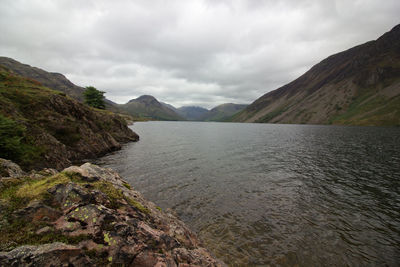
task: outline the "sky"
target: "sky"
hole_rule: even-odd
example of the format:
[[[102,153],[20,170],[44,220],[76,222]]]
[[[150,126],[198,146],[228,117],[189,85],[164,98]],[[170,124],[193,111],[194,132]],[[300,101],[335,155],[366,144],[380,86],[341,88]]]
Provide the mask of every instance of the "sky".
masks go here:
[[[7,56],[19,61],[48,71],[61,73],[78,86],[93,86],[105,92],[108,99],[118,103],[125,103],[144,94],[152,95],[159,100],[178,107],[192,105],[210,108],[223,103],[250,103],[265,94],[295,79],[319,62],[330,55],[377,38],[400,22],[400,0],[281,0],[198,0],[134,0],[130,1],[114,0],[73,1],[67,0],[0,0],[0,56]]]

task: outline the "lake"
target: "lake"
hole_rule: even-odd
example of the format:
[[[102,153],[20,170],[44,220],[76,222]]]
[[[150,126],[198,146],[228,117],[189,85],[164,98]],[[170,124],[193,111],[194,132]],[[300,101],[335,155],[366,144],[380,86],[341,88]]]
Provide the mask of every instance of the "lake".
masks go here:
[[[400,262],[400,128],[262,124],[195,122],[139,122],[130,127],[141,136],[139,142],[125,145],[122,150],[103,157],[95,163],[114,169],[148,199],[154,202],[163,209],[172,208],[192,230],[196,231],[207,247],[218,257],[231,266],[255,266],[259,265],[304,266],[383,265],[398,266]]]

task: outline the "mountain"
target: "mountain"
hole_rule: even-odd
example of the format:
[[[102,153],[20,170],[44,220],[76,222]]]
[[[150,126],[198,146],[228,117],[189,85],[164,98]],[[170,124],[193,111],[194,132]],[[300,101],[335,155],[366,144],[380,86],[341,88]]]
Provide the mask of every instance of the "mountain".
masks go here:
[[[179,110],[172,105],[164,102],[162,102],[160,101],[161,104],[166,107],[176,112]]]
[[[227,104],[222,104],[216,107],[215,107],[203,115],[201,118],[202,121],[227,121],[235,114],[241,111],[247,107],[248,106],[244,104],[240,104],[226,103]]]
[[[157,99],[152,96],[148,95],[143,95],[136,99],[131,100],[125,104],[119,105],[119,108],[131,115],[135,117],[139,117],[157,120],[185,120],[181,116],[177,114],[174,110],[165,105],[161,104]]]
[[[247,122],[292,123],[317,124],[373,125],[400,125],[400,25],[396,25],[391,31],[386,33],[376,40],[352,48],[343,52],[330,56],[314,66],[304,74],[292,82],[262,96],[233,118],[232,121]]]
[[[105,110],[97,110],[83,104],[63,93],[46,87],[36,80],[20,76],[8,69],[0,65],[0,156],[14,161],[26,169],[51,168],[62,169],[74,162],[96,157],[120,148],[121,143],[138,140],[138,136],[128,128],[125,119],[121,116]]]
[[[44,86],[52,89],[58,91],[62,92],[68,95],[81,102],[84,102],[83,92],[85,91],[85,88],[78,86],[74,84],[70,81],[63,75],[59,73],[48,72],[39,68],[35,67],[25,64],[19,62],[13,59],[6,57],[0,57],[0,64],[10,70],[14,73],[27,78],[33,79],[39,82]],[[117,104],[105,98],[106,109],[118,112]]]
[[[204,108],[196,106],[184,106],[177,109],[177,113],[181,116],[187,120],[192,121],[197,121],[201,120],[204,115],[205,114],[209,111],[208,110]]]

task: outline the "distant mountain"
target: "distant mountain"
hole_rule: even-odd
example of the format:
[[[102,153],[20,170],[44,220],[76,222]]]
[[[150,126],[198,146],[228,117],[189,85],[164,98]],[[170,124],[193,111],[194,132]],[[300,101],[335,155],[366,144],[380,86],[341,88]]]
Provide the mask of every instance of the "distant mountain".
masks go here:
[[[233,121],[248,122],[289,123],[324,124],[371,125],[400,125],[400,25],[396,25],[391,31],[386,33],[375,41],[371,41],[326,58],[297,79],[286,85],[268,93],[259,98],[240,113],[234,116]]]
[[[85,90],[85,88],[78,86],[74,84],[70,81],[63,75],[59,73],[48,72],[39,68],[35,67],[25,64],[23,64],[13,59],[6,57],[0,57],[0,64],[15,73],[23,77],[33,79],[39,82],[44,86],[52,89],[58,91],[62,92],[76,99],[81,102],[84,102],[83,93]],[[117,104],[105,98],[106,109],[118,112]]]
[[[166,107],[176,112],[177,113],[178,113],[178,109],[173,106],[173,105],[163,102],[160,101],[161,104]]]
[[[184,118],[177,114],[175,111],[164,104],[160,103],[157,99],[152,96],[148,95],[143,95],[136,99],[130,100],[128,103],[120,105],[119,106],[122,110],[135,117],[139,117],[157,120],[184,120]]]
[[[247,107],[248,106],[244,104],[240,104],[226,103],[227,104],[222,104],[210,110],[201,117],[200,120],[205,121],[227,121],[235,114],[241,111]]]
[[[184,106],[177,109],[177,113],[187,120],[193,121],[197,121],[202,120],[202,118],[209,110],[206,109],[201,107],[195,106]]]

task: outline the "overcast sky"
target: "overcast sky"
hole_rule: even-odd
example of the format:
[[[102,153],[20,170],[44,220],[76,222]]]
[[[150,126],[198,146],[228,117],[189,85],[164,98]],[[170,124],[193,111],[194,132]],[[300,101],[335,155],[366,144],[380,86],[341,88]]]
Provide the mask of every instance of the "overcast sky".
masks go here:
[[[177,107],[184,105],[198,105],[209,108],[224,103],[250,103],[262,95],[295,79],[315,64],[330,55],[377,38],[400,22],[400,0],[318,0],[250,0],[246,1],[222,0],[195,1],[183,0],[179,1],[167,0],[163,1],[139,0],[135,1],[101,0],[86,1],[16,0],[1,0],[0,15],[0,54],[48,71],[62,73],[75,84],[82,86],[92,85],[106,92],[106,97],[120,104],[147,93]]]

